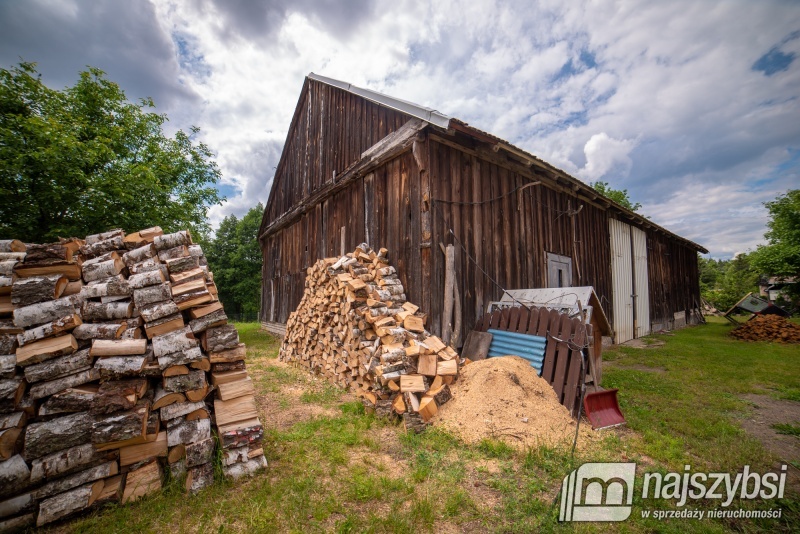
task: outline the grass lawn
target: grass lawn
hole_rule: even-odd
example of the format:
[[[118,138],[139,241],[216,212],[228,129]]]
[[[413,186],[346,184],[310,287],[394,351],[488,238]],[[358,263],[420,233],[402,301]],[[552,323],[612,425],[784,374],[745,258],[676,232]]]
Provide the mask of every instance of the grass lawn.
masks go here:
[[[487,441],[472,447],[433,427],[422,435],[406,435],[401,426],[366,414],[359,402],[339,389],[277,361],[278,342],[254,324],[238,323],[242,341],[248,344],[248,368],[256,384],[262,421],[266,427],[264,447],[270,468],[243,483],[219,482],[195,496],[186,497],[175,487],[131,505],[110,507],[51,529],[66,532],[415,532],[516,532],[583,531],[662,532],[791,531],[798,527],[800,508],[796,484],[782,500],[733,502],[731,508],[768,509],[782,507],[782,519],[742,520],[641,519],[641,509],[675,510],[675,502],[634,499],[634,509],[627,522],[559,524],[557,499],[563,477],[586,461],[634,461],[638,463],[637,483],[644,472],[682,471],[687,464],[695,471],[737,472],[748,464],[755,473],[774,469],[779,460],[741,427],[753,407],[747,395],[761,394],[777,402],[800,403],[800,349],[796,346],[740,342],[726,336],[732,327],[716,320],[707,325],[645,338],[654,348],[615,347],[605,353],[604,388],[619,387],[622,408],[630,425],[623,429],[602,431],[599,443],[571,457],[568,448],[542,448],[518,452],[501,442]],[[785,420],[775,429],[788,439],[800,440],[797,431],[800,421]],[[689,502],[684,508],[718,508],[719,501]],[[797,476],[798,458],[787,458],[795,463],[790,469]]]

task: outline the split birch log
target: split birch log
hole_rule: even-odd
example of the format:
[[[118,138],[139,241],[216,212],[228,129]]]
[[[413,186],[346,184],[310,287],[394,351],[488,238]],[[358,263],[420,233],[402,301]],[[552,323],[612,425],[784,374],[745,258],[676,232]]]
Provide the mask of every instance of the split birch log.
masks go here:
[[[157,252],[151,244],[148,244],[129,251],[123,254],[122,259],[126,266],[130,269],[133,265],[140,264],[156,256]]]
[[[79,340],[118,339],[126,329],[126,325],[115,323],[83,323],[74,329],[72,333],[75,338]]]
[[[233,399],[228,401],[217,399],[214,402],[214,411],[216,419],[216,423],[220,428],[231,424],[258,418],[258,414],[255,402],[254,396],[250,395]]]
[[[173,297],[174,301],[181,311],[215,300],[213,296],[205,289],[197,291],[183,294]]]
[[[102,479],[68,491],[45,500],[40,503],[39,512],[36,523],[37,527],[40,527],[78,512],[87,508],[95,501],[102,491],[104,484]]]
[[[44,499],[69,490],[82,485],[118,474],[119,468],[117,461],[113,460],[101,464],[84,470],[74,474],[48,482],[43,486],[33,492],[35,499]]]
[[[222,452],[222,465],[227,466],[239,463],[247,462],[249,459],[249,447],[247,446],[240,447],[226,450]]]
[[[216,326],[205,331],[202,336],[203,344],[203,349],[209,352],[218,352],[235,348],[239,345],[239,333],[234,325],[230,324],[225,324],[220,326]]]
[[[74,313],[31,329],[27,330],[22,333],[17,335],[17,339],[19,346],[23,346],[29,343],[56,336],[57,335],[69,331],[82,324],[81,316]]]
[[[32,493],[24,493],[24,494],[13,497],[2,502],[0,502],[0,518],[5,518],[12,516],[34,511],[35,507],[38,502],[34,499]],[[3,527],[4,522],[0,520],[0,532],[7,532]]]
[[[22,429],[18,428],[7,428],[9,429],[0,430],[0,461],[7,460],[17,453],[21,452],[22,446]]]
[[[165,263],[171,276],[174,274],[190,271],[199,267],[198,258],[194,256],[186,255],[188,256],[165,260]]]
[[[263,438],[263,427],[257,419],[250,424],[244,424],[232,425],[232,428],[218,428],[219,438],[221,445],[223,449],[235,448],[249,445],[255,443],[259,443]]]
[[[162,271],[159,269],[157,270],[147,271],[131,275],[128,280],[129,286],[133,289],[141,289],[150,286],[163,284],[166,281]]]
[[[241,361],[246,358],[246,344],[241,343],[236,347],[231,349],[218,352],[212,352],[209,354],[209,358],[212,364],[231,363]]]
[[[117,228],[95,234],[88,235],[85,239],[83,245],[93,245],[100,242],[119,237],[124,239],[125,233],[122,229]]]
[[[81,412],[40,423],[32,423],[26,427],[24,450],[25,457],[30,461],[60,450],[88,443],[94,419],[88,412]]]
[[[154,353],[157,358],[192,348],[197,346],[198,343],[188,326],[181,329],[166,334],[153,337],[152,340]]]
[[[180,246],[158,251],[158,258],[161,262],[165,262],[170,259],[177,259],[177,258],[189,256],[188,248],[185,246]]]
[[[88,322],[103,321],[108,321],[131,318],[133,310],[133,303],[129,301],[122,301],[103,303],[89,301],[85,301],[82,307],[82,316],[83,320]]]
[[[70,388],[88,383],[100,379],[100,372],[93,368],[54,380],[36,383],[30,388],[29,393],[30,397],[35,400],[41,399],[55,394]]]
[[[75,295],[79,295],[83,288],[84,284],[82,280],[77,280],[75,281],[69,281],[65,289],[62,294],[62,297],[65,297]]]
[[[142,329],[138,327],[131,328],[127,328],[120,337],[120,339],[125,340],[135,340],[142,339],[143,337]]]
[[[91,298],[112,297],[128,297],[132,294],[132,290],[127,280],[118,278],[113,278],[108,281],[86,285],[82,289],[82,296],[87,299]]]
[[[122,235],[117,234],[97,241],[90,241],[87,235],[86,244],[80,247],[80,253],[87,258],[92,258],[113,251],[125,249],[124,240],[124,234]]]
[[[202,402],[175,402],[161,407],[160,412],[160,416],[163,421],[169,421],[186,415],[200,409],[205,409],[205,404]]]
[[[10,301],[10,295],[13,289],[14,278],[10,276],[0,276],[0,296],[4,296],[8,299],[4,305],[6,309],[2,310],[5,315],[9,310],[13,311],[14,308]]]
[[[157,410],[176,403],[181,403],[185,401],[185,395],[178,393],[166,392],[160,384],[156,386],[152,409]],[[164,419],[164,413],[161,411],[161,418]]]
[[[32,305],[40,302],[53,300],[59,298],[68,284],[68,280],[65,276],[56,274],[56,275],[41,276],[17,279],[12,286],[11,299],[12,304],[19,307]]]
[[[21,328],[26,328],[54,321],[66,316],[76,313],[81,300],[75,296],[70,296],[51,301],[39,303],[30,306],[20,307],[14,310],[14,325]]]
[[[182,350],[158,357],[159,366],[162,371],[172,366],[180,365],[184,365],[199,361],[203,359],[203,354],[200,347],[194,347]]]
[[[71,261],[73,258],[73,250],[68,246],[56,243],[49,244],[33,244],[29,246],[24,259],[25,263],[38,264],[48,264],[61,261]]]
[[[180,311],[176,304],[171,300],[165,300],[165,301],[153,303],[145,306],[139,307],[139,311],[144,321],[148,323],[151,323],[160,319],[180,313]],[[149,286],[152,287],[161,287],[159,286]],[[140,292],[144,290],[136,290]]]
[[[92,345],[90,353],[94,357],[117,356],[123,356],[142,355],[146,353],[147,349],[147,339],[130,339],[110,340],[96,339],[92,341]]]
[[[18,406],[25,392],[26,383],[24,378],[6,378],[0,381],[0,400],[4,400],[6,404],[11,406],[12,410]]]
[[[224,309],[220,302],[216,302],[205,306],[189,310],[189,315],[191,319],[198,319],[207,315]]]
[[[195,282],[195,286],[186,286],[192,288],[186,291],[202,289],[202,285],[198,282],[208,283],[208,274],[203,268],[197,267],[196,268],[178,273],[171,273],[169,277],[173,287],[183,286],[190,282]],[[196,261],[196,258],[191,258],[195,261]]]
[[[218,386],[218,394],[220,399],[224,401],[230,400],[249,395],[254,395],[255,392],[251,378],[249,377],[236,381],[224,383]]]
[[[172,447],[181,444],[186,444],[198,442],[207,439],[211,438],[211,428],[209,419],[199,419],[192,421],[186,421],[174,427],[167,430],[168,447]]]
[[[15,354],[8,354],[4,355],[0,355],[0,379],[6,379],[13,378],[16,373],[15,371],[16,363],[16,358]]]
[[[216,386],[220,386],[227,383],[239,381],[248,378],[248,374],[246,370],[232,370],[234,371],[214,372],[211,376],[211,383]]]
[[[159,432],[155,440],[146,443],[138,444],[120,448],[119,452],[120,456],[120,466],[124,466],[133,465],[143,461],[157,457],[166,457],[168,452],[166,431]]]
[[[147,361],[147,356],[117,356],[113,357],[106,357],[98,359],[93,366],[100,374],[101,378],[133,376],[136,376],[142,373]]]
[[[93,359],[89,353],[89,349],[85,349],[38,364],[26,366],[24,370],[26,379],[29,383],[33,383],[48,380],[53,380],[77,373],[88,369],[92,366]]]
[[[52,261],[37,263],[17,263],[14,268],[14,273],[17,277],[24,278],[57,274],[65,276],[70,280],[81,280],[81,268],[79,264],[73,261],[54,260]]]
[[[117,258],[110,260],[82,266],[82,278],[86,283],[112,277],[118,275],[126,267],[121,259]]]
[[[182,329],[185,325],[182,314],[178,313],[145,324],[145,332],[147,337],[151,339]]]
[[[164,390],[171,392],[185,392],[191,390],[196,390],[205,387],[207,384],[204,371],[198,370],[192,370],[187,374],[168,377],[164,378],[163,383]]]
[[[228,317],[223,309],[219,309],[217,310],[190,321],[189,326],[194,334],[198,334],[211,328],[223,325],[227,323]]]
[[[185,486],[186,490],[190,495],[198,492],[204,488],[213,484],[213,464],[209,462],[192,468],[188,468]]]
[[[16,362],[18,366],[26,366],[39,363],[73,353],[78,347],[77,340],[70,334],[46,339],[27,344],[23,347],[18,347],[16,351]]]
[[[139,231],[125,236],[124,241],[127,248],[131,249],[143,246],[146,244],[151,244],[156,236],[163,235],[163,231],[160,227],[156,226],[151,228]]]
[[[209,391],[209,387],[207,383],[202,386],[198,388],[187,390],[185,393],[187,400],[194,402],[198,402],[203,400],[208,395]]]
[[[7,519],[0,520],[0,532],[12,532],[30,527],[35,524],[36,517],[36,513],[31,513],[23,515]]]
[[[0,430],[3,430],[11,428],[24,428],[27,422],[27,415],[21,411],[8,414],[4,414],[0,415]]]
[[[169,300],[172,298],[169,284],[163,283],[159,285],[153,285],[134,290],[133,296],[135,305],[139,308],[142,308],[148,305]]]
[[[115,251],[111,251],[95,257],[88,259],[84,259],[82,264],[82,268],[88,265],[90,265],[120,258],[119,254]]]
[[[231,478],[235,480],[245,476],[254,474],[259,470],[267,467],[267,460],[262,454],[244,463],[239,463],[227,466],[223,466],[223,474],[227,477]]]
[[[15,329],[13,326],[9,328],[13,328],[16,333],[12,333],[4,334],[0,335],[0,353],[5,355],[14,353],[16,348],[18,344],[18,340],[17,335],[25,331],[21,329]]]
[[[124,442],[128,440],[146,435],[146,430],[149,412],[149,407],[146,403],[130,411],[122,412],[117,412],[107,416],[99,418],[92,424],[91,431],[91,442],[96,445],[101,446],[104,444]]]
[[[215,440],[212,438],[208,438],[203,440],[191,443],[185,444],[185,454],[187,465],[190,468],[213,461],[213,455],[215,447]]]
[[[122,495],[122,485],[125,475],[121,475],[117,475],[103,480],[104,484],[102,492],[95,502],[97,504],[102,504],[110,502],[116,502],[120,500]]]
[[[0,462],[0,497],[8,496],[14,493],[23,491],[30,486],[30,470],[22,456],[18,454],[3,462]]]
[[[141,378],[137,379],[108,381],[101,384],[93,403],[90,413],[95,415],[108,414],[123,410],[129,410],[135,407],[138,401],[146,393],[148,386],[148,380]]]
[[[7,240],[0,240],[0,252],[9,253],[13,252],[16,253],[24,253],[27,248],[25,244],[21,241],[17,239],[9,239]]]
[[[160,251],[180,246],[187,246],[192,245],[191,236],[187,230],[155,237],[153,243],[157,251]]]
[[[0,276],[9,277],[13,276],[13,267],[16,265],[17,261],[16,259],[11,259],[9,260],[0,260]]]
[[[93,401],[98,389],[98,385],[88,384],[69,388],[59,392],[49,397],[39,408],[38,414],[40,417],[53,415],[86,411],[91,409]]]
[[[180,296],[194,293],[206,289],[206,283],[203,278],[187,281],[180,284],[172,284],[170,298],[180,297]]]

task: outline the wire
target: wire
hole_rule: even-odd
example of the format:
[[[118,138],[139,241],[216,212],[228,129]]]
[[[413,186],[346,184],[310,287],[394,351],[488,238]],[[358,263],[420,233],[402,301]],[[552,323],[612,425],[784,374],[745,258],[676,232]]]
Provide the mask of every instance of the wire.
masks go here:
[[[513,194],[516,192],[526,188],[541,184],[541,182],[537,181],[520,186],[519,186],[512,190],[499,196],[486,200],[474,202],[466,202],[449,200],[439,199],[431,199],[435,202],[456,205],[472,206],[477,205],[481,205],[497,201]]]

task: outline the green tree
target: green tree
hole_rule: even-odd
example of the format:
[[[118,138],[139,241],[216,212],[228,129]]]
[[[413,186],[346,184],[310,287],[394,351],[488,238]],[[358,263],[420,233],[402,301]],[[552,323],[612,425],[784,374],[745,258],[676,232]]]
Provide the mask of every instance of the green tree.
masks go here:
[[[238,314],[258,314],[260,303],[260,292],[262,257],[258,239],[258,232],[264,208],[260,202],[239,219],[234,215],[230,215],[223,219],[213,239],[209,244],[207,256],[219,293],[219,298],[229,313]]]
[[[712,287],[703,288],[703,277],[709,278],[708,272],[704,273],[701,261],[701,291],[704,298],[715,306],[720,311],[725,312],[749,292],[758,293],[759,272],[752,266],[750,254],[740,254],[731,260],[705,260],[709,262],[713,262],[717,264],[712,268],[717,271],[714,275],[715,281]],[[706,271],[710,270],[707,265]]]
[[[631,200],[627,189],[622,190],[618,190],[611,188],[609,182],[600,181],[590,183],[590,186],[598,192],[620,205],[632,211],[638,211],[641,207],[641,203],[638,202],[634,203]]]
[[[222,200],[214,186],[221,174],[208,147],[193,140],[199,130],[193,127],[189,134],[179,130],[174,137],[167,137],[161,129],[168,117],[151,111],[156,106],[151,99],[143,99],[139,104],[129,103],[119,85],[106,79],[102,71],[93,67],[81,72],[76,85],[56,91],[43,85],[34,63],[21,63],[10,70],[0,69],[0,231],[0,237],[37,242],[53,241],[58,237],[82,236],[118,227],[130,232],[159,224],[166,231],[189,229],[200,238],[209,230],[206,217],[206,208]]]
[[[763,275],[789,278],[794,277],[800,277],[800,189],[794,189],[765,204],[769,212],[768,230],[765,235],[768,244],[758,246],[756,250],[751,254],[753,266]],[[800,284],[794,284],[790,291],[796,297],[800,296]]]

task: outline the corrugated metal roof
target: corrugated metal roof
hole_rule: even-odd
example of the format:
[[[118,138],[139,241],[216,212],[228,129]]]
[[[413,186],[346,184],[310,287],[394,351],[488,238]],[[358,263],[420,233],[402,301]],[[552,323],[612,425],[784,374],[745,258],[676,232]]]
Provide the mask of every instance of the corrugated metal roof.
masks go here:
[[[451,118],[435,110],[418,105],[414,103],[395,98],[372,90],[358,87],[346,82],[330,78],[313,73],[309,73],[308,78],[330,85],[337,87],[379,104],[402,112],[412,116],[426,121],[432,124],[445,129],[449,128]]]
[[[535,368],[538,374],[541,375],[547,339],[543,337],[517,333],[493,329],[487,331],[493,335],[492,340],[489,348],[488,357],[496,357],[514,355],[521,357],[529,362],[531,366]]]
[[[704,247],[692,241],[682,237],[654,223],[645,217],[620,205],[596,191],[587,184],[571,176],[567,173],[532,154],[515,146],[509,142],[490,133],[478,129],[459,119],[450,117],[432,109],[371,90],[355,86],[347,82],[326,77],[311,72],[307,78],[337,87],[376,103],[402,112],[425,121],[440,128],[447,129],[454,128],[464,133],[485,141],[494,142],[500,147],[511,153],[528,160],[538,167],[548,170],[585,193],[601,198],[627,217],[646,227],[652,227],[688,244],[703,253],[709,252]]]

